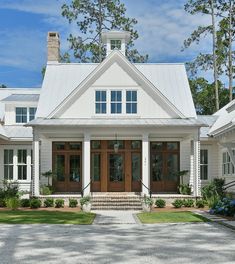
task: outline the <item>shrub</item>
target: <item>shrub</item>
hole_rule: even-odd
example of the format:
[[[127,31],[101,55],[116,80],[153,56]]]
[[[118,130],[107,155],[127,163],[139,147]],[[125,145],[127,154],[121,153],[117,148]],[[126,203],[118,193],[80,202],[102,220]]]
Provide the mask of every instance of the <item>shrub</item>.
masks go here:
[[[41,207],[41,200],[40,200],[37,198],[31,198],[30,201],[30,208],[32,209],[36,209]]]
[[[69,207],[72,207],[73,208],[77,206],[78,204],[78,203],[77,199],[69,199]]]
[[[28,199],[21,199],[20,202],[21,207],[30,207],[30,200]]]
[[[64,200],[62,199],[56,199],[55,202],[55,206],[56,208],[60,208],[64,207]]]
[[[196,206],[199,208],[204,208],[205,206],[205,201],[201,199],[200,199],[196,201]]]
[[[46,200],[45,198],[44,205],[46,207],[54,207],[54,199],[52,198],[47,198]]]
[[[184,199],[183,201],[183,205],[186,207],[193,207],[194,205],[194,200],[192,199]]]
[[[166,201],[162,199],[158,199],[155,201],[155,205],[159,208],[164,208],[166,205]]]
[[[191,188],[189,184],[180,184],[178,187],[179,193],[185,195],[190,195],[191,193]]]
[[[52,191],[49,186],[42,186],[40,189],[40,193],[43,195],[51,195],[52,193]]]
[[[218,201],[216,205],[215,206],[211,208],[210,212],[216,214],[218,214],[228,216],[234,216],[235,214],[235,200],[234,200],[227,198],[223,198],[222,200]]]
[[[89,196],[85,196],[81,198],[80,201],[80,205],[82,206],[86,204],[90,203],[91,197]]]
[[[20,201],[18,197],[10,197],[12,198],[7,198],[6,200],[6,204],[7,208],[12,209],[10,210],[15,210],[19,208],[20,206]]]
[[[0,189],[0,199],[5,199],[13,197],[17,197],[17,198],[19,197],[18,184],[15,182],[11,182],[3,181],[3,188]]]
[[[171,204],[176,208],[181,208],[183,205],[183,200],[179,199],[177,199]]]
[[[4,198],[0,198],[0,207],[6,207],[6,203]]]

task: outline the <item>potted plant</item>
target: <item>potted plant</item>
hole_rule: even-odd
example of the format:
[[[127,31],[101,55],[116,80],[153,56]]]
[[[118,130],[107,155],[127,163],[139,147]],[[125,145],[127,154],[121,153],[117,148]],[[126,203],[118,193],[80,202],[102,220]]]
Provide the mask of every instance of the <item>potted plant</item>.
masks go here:
[[[91,197],[89,196],[85,196],[80,199],[80,203],[82,211],[86,212],[90,212],[91,210]]]
[[[153,204],[153,199],[149,197],[148,197],[145,195],[142,201],[142,207],[144,212],[150,212],[151,210],[151,208]]]

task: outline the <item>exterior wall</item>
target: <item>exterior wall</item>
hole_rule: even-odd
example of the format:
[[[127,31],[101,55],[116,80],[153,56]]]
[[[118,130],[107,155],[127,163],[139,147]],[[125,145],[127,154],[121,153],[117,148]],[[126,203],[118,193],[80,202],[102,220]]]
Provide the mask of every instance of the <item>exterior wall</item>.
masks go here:
[[[47,138],[43,138],[41,139],[40,154],[40,164],[41,162],[40,171],[40,175],[41,175],[40,182],[41,185],[46,185],[48,184],[48,180],[47,178],[42,176],[41,174],[44,173],[50,170],[52,170],[52,140],[46,139]]]
[[[160,106],[160,102],[157,102],[141,87],[116,63],[115,63],[89,88],[80,96],[78,100],[65,111],[60,117],[63,118],[80,118],[103,117],[118,117],[123,116],[147,118],[168,118],[173,117],[172,113]],[[123,90],[122,99],[123,104],[122,107],[124,114],[110,114],[110,90]],[[107,114],[95,114],[95,90],[107,90]],[[125,114],[125,90],[137,90],[137,114]]]
[[[180,145],[180,169],[181,171],[185,170],[189,171],[183,178],[184,183],[189,183],[189,177],[190,173],[189,173],[192,168],[191,167],[191,161],[190,163],[191,155],[191,140],[189,139],[184,139],[186,140],[181,140]]]
[[[32,173],[31,166],[32,162],[31,158],[31,154],[32,146],[29,144],[19,144],[15,145],[11,144],[7,144],[3,145],[0,145],[0,184],[1,186],[3,179],[4,181],[4,149],[12,149],[13,151],[13,181],[17,181],[19,184],[19,188],[22,192],[23,191],[29,192],[31,189],[31,171]],[[17,150],[20,149],[26,149],[27,151],[27,180],[18,180],[17,161]]]

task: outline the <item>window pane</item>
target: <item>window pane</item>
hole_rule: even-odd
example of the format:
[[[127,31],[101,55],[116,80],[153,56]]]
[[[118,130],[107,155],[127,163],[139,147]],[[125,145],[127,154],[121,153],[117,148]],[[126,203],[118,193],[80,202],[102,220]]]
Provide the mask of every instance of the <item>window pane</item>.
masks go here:
[[[141,154],[139,153],[132,153],[132,180],[134,181],[138,181],[140,179],[141,175]]]
[[[77,142],[79,143],[69,143],[69,146],[70,150],[80,150],[81,148],[81,143]]]
[[[96,101],[100,101],[100,91],[96,91]]]
[[[65,143],[55,143],[55,149],[58,150],[64,150],[65,148]]]
[[[177,181],[178,180],[177,175],[178,170],[179,172],[178,159],[178,154],[168,154],[167,161],[167,166],[168,174],[166,175],[166,179],[173,181]]]
[[[133,103],[132,106],[132,113],[137,113],[137,103]]]
[[[137,101],[137,91],[132,91],[132,101]]]
[[[131,103],[127,103],[126,106],[126,113],[131,113]]]
[[[131,91],[126,91],[126,101],[131,101]]]
[[[167,144],[167,150],[177,150],[178,148],[178,143],[174,142],[172,142],[174,143],[170,142],[168,143]]]
[[[27,154],[27,150],[18,150],[18,155],[17,153],[18,157],[18,163],[25,164],[26,164]]]
[[[27,166],[25,165],[18,165],[18,180],[27,180]]]
[[[101,142],[97,140],[93,141],[91,143],[91,148],[94,149],[100,149],[101,145]]]
[[[80,182],[80,155],[71,155],[69,158],[70,172],[69,170],[70,176],[70,181],[75,182]]]
[[[58,155],[56,156],[55,169],[57,180],[58,181],[64,181],[65,179],[65,156],[63,155]]]
[[[111,101],[116,101],[116,91],[111,91]]]
[[[106,91],[102,91],[101,93],[102,93],[101,99],[102,101],[106,101]]]
[[[131,144],[131,148],[134,149],[140,149],[141,147],[141,141],[137,140],[136,141],[132,141]]]
[[[162,153],[158,153],[160,154],[155,154],[151,155],[152,163],[151,169],[152,171],[151,170],[152,177],[152,181],[162,181],[163,179],[163,157]]]
[[[37,108],[29,108],[29,121],[33,120],[34,118],[35,120],[35,116]]]
[[[111,103],[111,113],[116,113],[115,106],[116,106],[115,103]]]
[[[96,97],[95,111],[97,114],[106,113],[106,91],[96,91],[95,97]]]
[[[110,149],[114,149],[114,144],[118,144],[119,148],[119,149],[123,149],[124,147],[124,141],[122,140],[110,140],[112,141],[108,141],[108,148]]]
[[[27,108],[25,107],[17,107],[16,110],[16,123],[26,123],[27,121]]]
[[[106,103],[102,103],[101,105],[102,109],[101,111],[102,113],[106,113]]]
[[[116,113],[121,113],[122,111],[122,107],[121,103],[117,103],[117,109]]]
[[[100,181],[100,154],[98,153],[92,153],[91,166],[91,177],[93,181]]]
[[[117,91],[117,101],[121,102],[122,100],[122,95],[121,91]]]
[[[159,150],[159,151],[163,149],[163,143],[161,142],[152,142],[151,144],[151,148],[154,150]]]

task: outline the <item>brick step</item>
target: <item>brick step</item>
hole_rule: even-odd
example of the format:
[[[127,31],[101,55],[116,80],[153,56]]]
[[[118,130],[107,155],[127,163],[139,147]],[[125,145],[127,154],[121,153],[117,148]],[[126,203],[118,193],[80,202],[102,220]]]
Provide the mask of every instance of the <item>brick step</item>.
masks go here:
[[[140,200],[138,199],[92,199],[92,202],[127,202],[125,201],[132,202],[140,202]]]
[[[124,207],[108,206],[104,206],[94,207],[92,206],[91,210],[142,210],[142,207]]]

